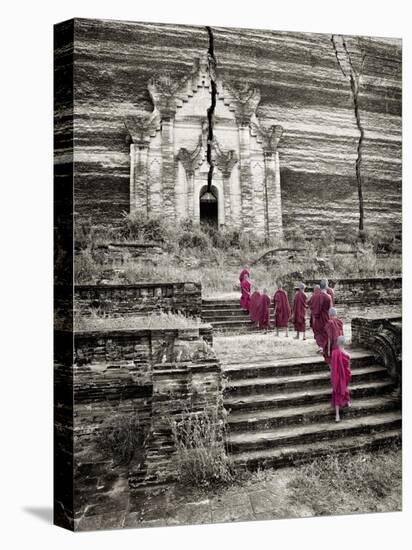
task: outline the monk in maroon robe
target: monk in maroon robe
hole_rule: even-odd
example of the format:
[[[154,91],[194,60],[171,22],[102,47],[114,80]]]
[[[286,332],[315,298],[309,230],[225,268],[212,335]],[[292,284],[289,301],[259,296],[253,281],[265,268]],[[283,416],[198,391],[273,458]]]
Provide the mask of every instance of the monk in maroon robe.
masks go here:
[[[338,342],[338,337],[344,335],[343,328],[343,322],[337,317],[337,313],[336,309],[332,307],[329,311],[329,321],[325,324],[325,329],[327,336],[327,342],[324,351],[325,362],[330,364],[331,356],[332,351],[338,347],[337,340]]]
[[[307,305],[310,311],[310,327],[313,328],[313,312],[312,314],[313,306],[313,302],[314,296],[320,292],[320,287],[319,285],[315,285],[313,289],[313,291],[312,295],[309,299],[307,303]]]
[[[240,307],[244,310],[248,312],[249,312],[250,302],[250,291],[251,287],[250,283],[249,278],[246,274],[242,279],[241,286],[241,290]]]
[[[246,275],[249,277],[250,277],[250,274],[249,267],[245,262],[243,269],[240,274],[239,279],[240,283],[242,283],[242,281]]]
[[[317,352],[323,353],[327,340],[327,335],[324,327],[329,319],[329,312],[331,305],[331,299],[326,291],[325,284],[321,282],[320,287],[320,292],[313,295],[312,306],[312,310],[313,320],[312,324],[315,340],[319,348]]]
[[[286,332],[285,336],[288,337],[288,325],[291,312],[287,293],[283,288],[282,282],[278,282],[278,289],[275,293],[273,299],[274,304],[275,308],[275,319],[276,335],[279,336],[279,328],[285,328]]]
[[[267,331],[270,327],[270,298],[268,294],[267,289],[264,289],[262,294],[260,298],[260,301],[258,309],[258,319],[259,329]]]
[[[259,307],[260,303],[261,295],[257,287],[255,285],[254,290],[255,291],[251,294],[249,312],[250,318],[253,322],[257,324],[259,320]]]
[[[352,375],[350,367],[350,356],[344,349],[345,338],[343,335],[338,337],[337,343],[337,347],[332,351],[330,368],[331,372],[331,383],[332,389],[331,406],[335,408],[335,418],[336,422],[340,422],[340,407],[351,406],[350,397],[350,393],[348,388]]]
[[[303,334],[303,340],[307,339],[305,334],[306,326],[306,319],[305,319],[307,304],[307,297],[304,291],[305,287],[304,283],[300,283],[299,288],[294,297],[292,308],[292,315],[294,326],[296,333],[295,339],[299,339],[299,333],[302,332]]]
[[[328,279],[324,278],[320,281],[323,282],[326,284],[326,290],[327,294],[331,297],[331,307],[334,307],[334,293],[333,289],[329,287]]]

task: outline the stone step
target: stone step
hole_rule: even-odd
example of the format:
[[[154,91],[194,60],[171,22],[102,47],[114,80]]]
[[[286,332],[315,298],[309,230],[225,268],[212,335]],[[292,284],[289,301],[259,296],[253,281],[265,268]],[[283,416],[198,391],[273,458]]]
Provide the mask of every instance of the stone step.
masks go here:
[[[257,333],[260,332],[258,327],[250,321],[246,321],[242,322],[241,321],[229,322],[211,322],[210,323],[214,330],[215,335],[220,332],[226,335],[233,335],[248,334],[253,332]]]
[[[238,321],[242,322],[251,320],[247,314],[238,313],[239,314],[224,316],[226,315],[218,316],[204,316],[202,313],[202,320],[208,323],[225,322]]]
[[[232,320],[213,322],[213,320],[210,324],[215,328],[220,329],[228,328],[226,329],[235,328],[249,326],[253,328],[255,328],[255,323],[251,321],[247,316],[245,319],[239,320]]]
[[[233,313],[239,313],[247,315],[246,311],[242,309],[241,309],[239,304],[236,305],[236,306],[224,308],[206,308],[202,307],[201,312],[202,310],[202,314],[211,315],[215,314],[222,315],[229,315]]]
[[[331,454],[352,453],[363,451],[369,451],[390,445],[401,440],[401,429],[394,429],[392,430],[384,430],[373,434],[352,436],[333,440],[324,440],[317,442],[302,444],[283,446],[275,448],[265,449],[254,451],[245,451],[231,456],[231,460],[235,466],[240,467],[244,466],[251,469],[270,467],[285,467],[310,461],[318,457]]]
[[[272,429],[287,425],[296,424],[303,425],[333,419],[334,412],[329,403],[315,404],[271,410],[272,409],[250,412],[243,412],[241,411],[228,415],[228,429],[231,433],[239,431],[259,431]],[[344,409],[342,416],[344,419],[384,412],[398,409],[398,401],[389,395],[372,398],[358,399],[354,402],[352,407]]]
[[[324,387],[314,388],[310,387],[304,390],[299,390],[291,392],[264,393],[248,395],[225,396],[224,401],[225,408],[229,413],[239,411],[248,411],[253,413],[258,410],[269,409],[279,409],[303,405],[319,403],[329,403],[331,392],[329,385]],[[351,396],[353,400],[363,398],[386,394],[390,393],[394,388],[388,377],[383,380],[368,382],[350,385]]]
[[[216,309],[240,309],[240,296],[239,294],[239,299],[235,300],[227,301],[202,301],[201,308],[202,306],[202,310],[209,309],[213,310]]]
[[[202,315],[228,315],[232,314],[241,313],[247,315],[246,311],[242,309],[241,309],[239,304],[235,305],[237,306],[232,307],[232,306],[224,308],[220,308],[210,307],[211,308],[206,307],[206,308],[202,306]],[[269,308],[274,311],[274,305]]]
[[[324,372],[326,366],[322,355],[317,356],[303,357],[293,357],[285,359],[238,363],[228,363],[222,362],[222,365],[225,377],[230,380],[260,377],[265,377],[275,375],[300,374],[314,372]],[[364,366],[372,364],[374,360],[372,354],[366,351],[360,350],[350,350],[352,368]]]
[[[308,388],[310,389],[330,385],[330,371],[328,366],[324,363],[324,372],[318,372],[306,374],[300,374],[292,376],[278,376],[240,379],[228,381],[225,387],[224,396],[241,395],[246,395],[276,392],[291,392]],[[352,368],[352,383],[355,384],[362,382],[387,376],[387,371],[385,367],[378,365],[373,365],[357,368]]]
[[[228,434],[227,439],[228,450],[232,454],[239,452],[250,451],[272,448],[278,449],[280,447],[338,439],[342,442],[343,438],[374,433],[384,431],[396,430],[401,428],[401,416],[400,411],[390,411],[378,414],[347,418],[338,423],[334,421],[333,414],[328,422],[314,423],[307,425],[289,425],[280,427],[276,429],[253,432],[232,432]]]

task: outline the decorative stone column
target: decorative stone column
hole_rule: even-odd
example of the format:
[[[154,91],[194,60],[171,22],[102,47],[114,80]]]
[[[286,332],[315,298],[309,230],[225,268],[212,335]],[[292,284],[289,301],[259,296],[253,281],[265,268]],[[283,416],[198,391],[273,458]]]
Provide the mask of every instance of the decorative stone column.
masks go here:
[[[162,165],[162,180],[163,214],[171,219],[175,219],[176,210],[175,207],[175,179],[176,175],[174,151],[174,122],[177,106],[177,94],[181,83],[174,81],[170,75],[166,74],[158,77],[154,77],[149,80],[148,88],[156,111],[160,112],[161,124],[161,143]]]
[[[230,186],[230,178],[234,165],[239,161],[235,151],[231,150],[224,152],[220,147],[216,138],[215,137],[213,150],[214,154],[214,163],[221,172],[223,177],[224,210],[225,212],[225,225],[230,226],[232,222],[232,208]]]
[[[276,237],[283,240],[282,208],[281,203],[280,168],[279,156],[277,147],[283,132],[282,126],[278,125],[273,125],[268,128],[255,124],[254,127],[262,140],[265,165],[265,216],[266,238]]]
[[[238,127],[240,148],[239,171],[241,195],[241,204],[242,226],[246,232],[251,232],[255,230],[254,197],[253,184],[251,174],[250,143],[250,126],[252,117],[255,113],[260,100],[260,93],[258,89],[246,85],[239,88],[230,87],[230,92],[235,105],[235,116]]]
[[[154,112],[147,115],[133,117],[129,117],[124,121],[129,134],[130,150],[130,211],[138,210],[144,212],[149,215],[151,211],[150,196],[150,188],[148,165],[148,156],[150,140],[155,133],[159,125],[157,114]]]
[[[187,209],[186,207],[187,214],[190,219],[194,218],[195,207],[194,200],[195,202],[194,189],[194,182],[195,170],[203,163],[204,157],[204,149],[202,135],[200,135],[196,148],[190,152],[185,148],[181,148],[177,154],[176,159],[181,162],[185,170],[188,188],[187,197]]]

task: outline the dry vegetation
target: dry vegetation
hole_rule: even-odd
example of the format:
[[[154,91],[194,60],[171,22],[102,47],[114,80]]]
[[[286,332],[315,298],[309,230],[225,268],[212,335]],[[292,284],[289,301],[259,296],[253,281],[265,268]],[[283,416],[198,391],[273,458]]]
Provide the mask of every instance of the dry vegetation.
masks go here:
[[[225,420],[219,408],[211,411],[189,412],[184,412],[178,419],[171,422],[172,435],[176,452],[176,458],[179,475],[179,484],[190,487],[205,487],[223,485],[233,481],[232,469],[225,448]]]
[[[76,254],[75,263],[76,283],[94,283],[109,276],[111,282],[135,283],[140,281],[159,280],[177,281],[186,280],[201,281],[205,296],[232,292],[237,289],[239,269],[245,259],[251,263],[253,281],[260,287],[273,288],[276,279],[283,278],[289,274],[301,272],[303,277],[307,279],[323,276],[343,277],[348,276],[385,276],[396,275],[401,272],[401,260],[399,252],[399,242],[381,235],[369,235],[364,243],[360,243],[348,235],[348,241],[330,244],[333,240],[304,241],[304,236],[294,232],[285,243],[265,242],[251,236],[242,235],[236,230],[217,231],[211,228],[200,227],[187,220],[173,226],[160,218],[146,218],[140,213],[125,216],[123,223],[117,228],[94,227],[87,224],[76,224]],[[107,266],[101,264],[95,250],[98,245],[113,242],[129,242],[148,243],[154,241],[162,247],[164,254],[152,262],[127,261],[119,271],[108,272]],[[304,247],[304,252],[300,252],[293,258],[285,258],[269,267],[260,262],[255,265],[252,264],[266,252],[279,246],[292,249]],[[377,244],[386,237],[389,252],[383,258],[376,254]]]
[[[314,515],[328,515],[401,510],[402,504],[402,459],[401,450],[397,445],[392,448],[373,453],[361,453],[353,455],[332,455],[320,458],[311,463],[297,469],[288,485],[290,490],[289,498],[290,504],[307,506],[313,510]]]
[[[308,331],[308,337],[304,342],[301,338],[298,342],[294,338],[295,333],[291,331],[287,339],[282,331],[278,338],[273,330],[263,334],[259,333],[239,335],[214,336],[214,350],[222,362],[229,362],[234,363],[239,362],[250,361],[251,349],[253,350],[253,360],[257,362],[264,360],[273,360],[277,358],[306,357],[312,355],[316,348],[312,333]]]

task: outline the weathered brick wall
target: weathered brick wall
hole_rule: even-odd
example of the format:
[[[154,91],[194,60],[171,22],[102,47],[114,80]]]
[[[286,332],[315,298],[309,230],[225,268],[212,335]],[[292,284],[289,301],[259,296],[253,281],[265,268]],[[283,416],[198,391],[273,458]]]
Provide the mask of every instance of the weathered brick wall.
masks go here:
[[[56,361],[55,370],[58,392],[64,392],[66,377],[73,375],[73,394],[67,395],[74,408],[59,411],[56,420],[63,435],[61,453],[74,457],[74,506],[68,513],[73,515],[75,529],[99,514],[115,515],[128,505],[130,492],[146,486],[170,481],[176,476],[176,465],[173,459],[174,450],[171,437],[170,420],[185,410],[202,410],[221,405],[221,367],[211,347],[211,326],[206,326],[200,329],[166,330],[135,330],[99,331],[76,333],[74,337],[74,362],[72,366],[67,355]],[[112,454],[102,444],[102,436],[106,430],[133,415],[137,415],[146,437],[145,447],[138,451],[129,464],[116,465]],[[61,332],[56,335],[62,340],[72,339],[71,333]],[[66,430],[71,424],[72,432]]]
[[[348,305],[365,304],[379,305],[382,304],[396,304],[401,303],[402,297],[402,277],[387,277],[385,278],[340,279],[332,285],[336,293],[336,303]]]
[[[402,277],[384,277],[382,278],[358,278],[329,280],[329,286],[334,289],[335,297],[335,305],[338,311],[338,316],[344,320],[349,320],[355,317],[373,314],[377,317],[383,318],[389,315],[396,316],[401,314],[402,296]],[[314,284],[319,284],[319,280],[309,280],[305,281],[306,287],[305,291],[309,296],[313,291]],[[289,292],[289,297],[292,301],[296,287],[294,290]]]
[[[402,318],[399,314],[398,316],[388,316],[381,318],[372,318],[364,317],[352,319],[352,344],[358,346],[369,348],[374,352],[376,359],[386,367],[396,389],[396,393],[401,397],[402,367]]]
[[[335,291],[335,301],[337,305],[370,305],[393,304],[400,304],[402,300],[402,277],[375,277],[369,278],[329,279],[329,286]],[[319,280],[310,280],[305,282],[307,292],[312,292],[314,285],[319,284]]]
[[[93,256],[96,261],[105,266],[115,268],[121,267],[126,263],[132,261],[138,261],[142,263],[152,264],[156,264],[163,253],[163,249],[159,244],[143,243],[113,243],[104,244],[96,246],[93,250]]]
[[[89,314],[91,309],[95,309],[113,316],[144,315],[155,311],[174,312],[181,312],[189,316],[201,316],[201,284],[193,282],[183,282],[179,283],[140,283],[132,285],[75,285],[75,310],[85,315]]]

